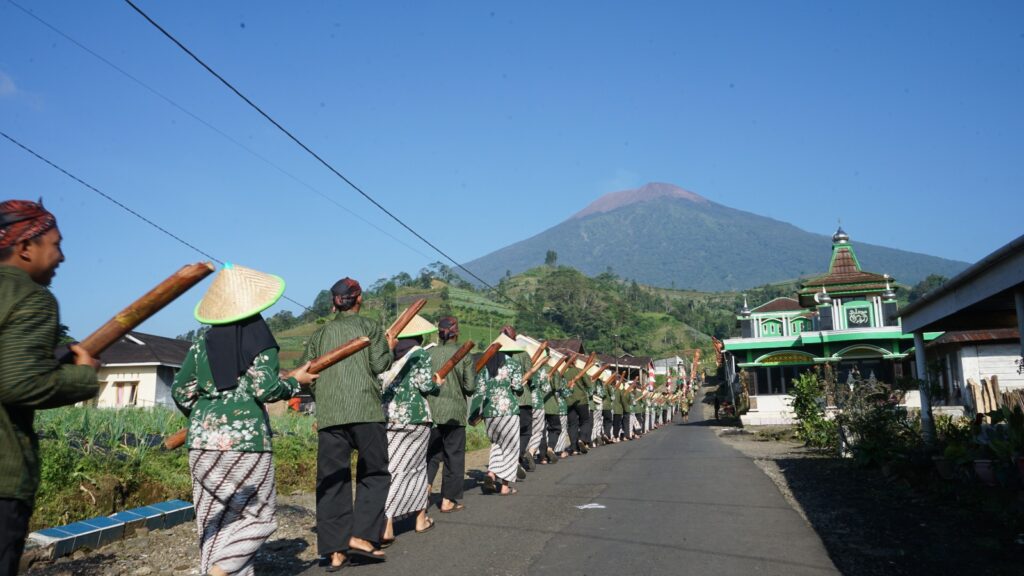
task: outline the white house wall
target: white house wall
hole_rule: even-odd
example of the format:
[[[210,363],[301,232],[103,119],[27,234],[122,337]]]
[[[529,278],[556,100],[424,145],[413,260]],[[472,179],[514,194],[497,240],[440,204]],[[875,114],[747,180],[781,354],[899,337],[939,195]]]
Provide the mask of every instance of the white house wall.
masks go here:
[[[998,376],[998,381],[1001,389],[1024,387],[1024,375],[1018,374],[1015,362],[1020,358],[1018,345],[1014,344],[969,345],[961,349],[961,358],[962,376],[965,381],[972,378],[979,383],[983,379],[988,379],[993,375]]]
[[[168,383],[159,382],[157,374],[157,365],[152,366],[114,367],[104,367],[100,369],[98,376],[101,383],[101,391],[97,403],[98,407],[117,407],[117,388],[114,383],[138,381],[135,407],[141,407],[164,406],[175,407],[171,398]]]

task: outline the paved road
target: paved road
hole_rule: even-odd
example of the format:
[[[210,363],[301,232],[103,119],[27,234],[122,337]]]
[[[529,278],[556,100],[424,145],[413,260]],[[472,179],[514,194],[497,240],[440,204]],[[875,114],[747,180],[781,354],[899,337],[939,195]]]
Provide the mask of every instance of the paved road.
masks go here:
[[[663,427],[640,440],[604,447],[550,466],[542,466],[519,486],[519,494],[510,497],[482,496],[476,488],[467,492],[466,511],[445,515],[432,510],[438,526],[427,534],[400,533],[384,565],[350,566],[343,571],[367,576],[423,574],[468,575],[528,574],[553,575],[599,574],[792,575],[838,573],[815,532],[790,508],[771,481],[751,461],[717,439],[712,429],[694,422]],[[591,502],[605,507],[600,509],[577,509]],[[324,573],[318,567],[305,574]]]

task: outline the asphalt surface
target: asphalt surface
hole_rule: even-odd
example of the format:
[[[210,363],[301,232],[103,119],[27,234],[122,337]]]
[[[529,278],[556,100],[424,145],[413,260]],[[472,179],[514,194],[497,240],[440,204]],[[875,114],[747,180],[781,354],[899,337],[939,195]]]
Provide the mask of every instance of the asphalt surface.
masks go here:
[[[838,574],[819,537],[786,502],[769,478],[748,459],[718,439],[711,428],[693,421],[661,427],[639,440],[601,447],[586,455],[572,457],[553,465],[541,466],[518,486],[517,496],[482,496],[477,488],[467,490],[464,512],[440,514],[433,506],[430,513],[437,523],[431,532],[415,535],[411,522],[400,523],[397,542],[387,550],[388,562],[374,565],[349,565],[342,572],[367,576],[423,574],[470,575],[538,574],[542,575],[611,574],[777,575]],[[326,574],[320,566],[302,574]],[[579,509],[587,504],[601,506]]]

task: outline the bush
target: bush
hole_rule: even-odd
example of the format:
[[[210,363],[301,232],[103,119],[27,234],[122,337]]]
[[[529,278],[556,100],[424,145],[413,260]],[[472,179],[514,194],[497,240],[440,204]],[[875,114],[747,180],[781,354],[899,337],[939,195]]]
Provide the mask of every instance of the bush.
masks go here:
[[[867,466],[884,464],[907,456],[921,446],[920,421],[900,405],[903,394],[893,386],[873,380],[858,380],[847,386],[836,386],[835,396],[838,410],[836,418],[843,446],[850,450],[859,464]]]
[[[797,437],[802,440],[809,446],[821,449],[834,449],[838,443],[836,422],[828,418],[826,411],[826,381],[818,370],[806,372],[793,380],[793,410],[798,419],[796,430]]]

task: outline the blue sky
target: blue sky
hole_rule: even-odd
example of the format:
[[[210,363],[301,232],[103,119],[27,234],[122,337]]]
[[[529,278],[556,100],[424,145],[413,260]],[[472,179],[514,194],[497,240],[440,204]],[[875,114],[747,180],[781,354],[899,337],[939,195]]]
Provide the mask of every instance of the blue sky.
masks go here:
[[[140,2],[142,8],[363,189],[457,259],[467,261],[555,225],[603,194],[660,180],[681,186],[717,202],[830,235],[838,218],[854,239],[973,262],[1020,234],[1024,153],[1024,4],[1017,2],[326,2]],[[304,303],[345,274],[369,283],[403,270],[412,273],[438,257],[302,152],[120,1],[68,2],[18,0],[26,8],[248,148],[244,150],[34,20],[6,0],[0,0],[0,129],[216,257],[283,275],[291,297]],[[0,138],[0,173],[5,197],[43,198],[60,219],[67,257],[52,285],[73,334],[82,337],[179,266],[202,258]],[[200,287],[143,325],[142,330],[172,336],[196,326],[190,311],[202,294]]]

